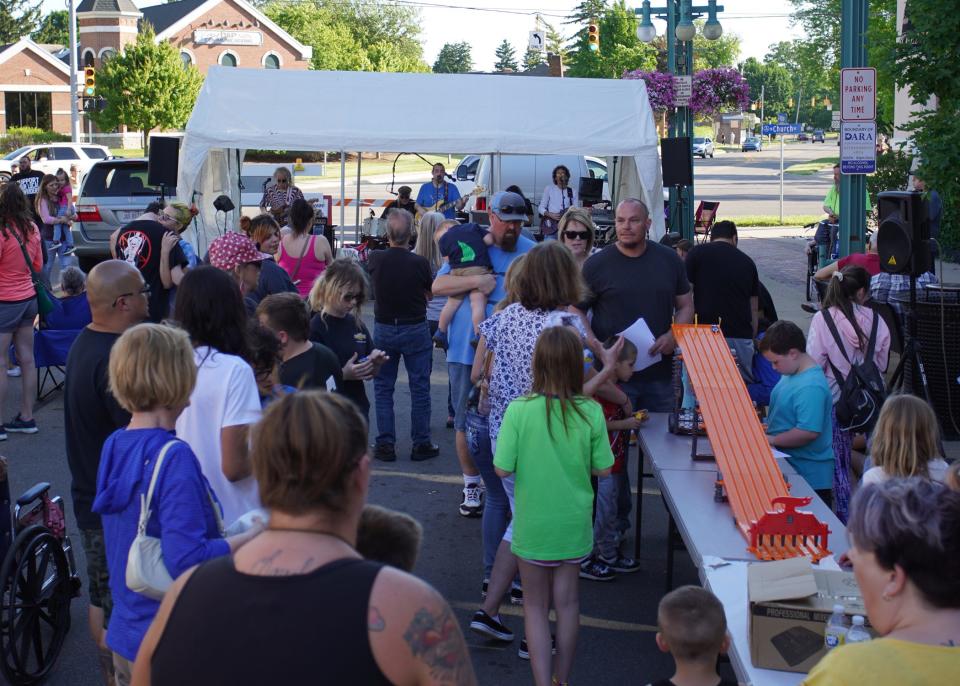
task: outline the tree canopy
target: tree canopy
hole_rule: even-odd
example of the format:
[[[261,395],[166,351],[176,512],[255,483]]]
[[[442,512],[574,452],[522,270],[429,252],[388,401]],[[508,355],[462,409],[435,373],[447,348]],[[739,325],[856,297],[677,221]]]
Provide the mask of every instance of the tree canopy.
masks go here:
[[[585,0],[575,11],[570,22],[580,21],[579,16],[592,10],[594,5],[599,5],[596,14],[588,13],[586,22],[596,18],[599,32],[599,50],[589,50],[587,29],[584,25],[575,38],[574,46],[571,51],[569,75],[577,77],[608,78],[619,78],[628,70],[650,70],[656,67],[656,51],[654,47],[638,40],[636,36],[637,21],[633,10],[627,7],[624,0],[618,0],[610,6],[599,0]]]
[[[774,116],[779,112],[786,111],[789,99],[795,94],[793,90],[793,80],[789,71],[779,64],[773,63],[761,62],[751,56],[741,64],[741,73],[750,86],[750,100],[756,104],[763,97],[763,112],[765,116]],[[757,114],[761,113],[758,107]]]
[[[36,31],[31,34],[31,38],[36,42],[42,44],[59,44],[65,46],[69,44],[69,13],[65,10],[56,10],[49,13],[42,18]]]
[[[506,38],[498,46],[495,52],[497,59],[494,65],[494,70],[500,72],[509,71],[517,71],[518,67],[514,48]]]
[[[270,18],[299,41],[314,48],[311,69],[396,72],[429,72],[429,66],[424,62],[422,47],[419,38],[421,31],[418,11],[410,6],[365,0],[304,0],[297,2],[271,0],[261,6],[262,11]]]
[[[470,43],[464,42],[459,42],[457,43],[445,43],[442,47],[433,66],[433,72],[438,73],[466,73],[472,70],[473,66]]]
[[[39,22],[41,0],[0,0],[0,44],[8,44],[16,42],[22,37],[31,33],[36,29]]]
[[[696,32],[693,42],[694,66],[694,71],[727,67],[732,67],[737,64],[740,52],[740,38],[736,34],[724,33],[720,38],[712,40],[703,37],[703,26],[705,21],[698,18],[695,22]]]
[[[192,65],[184,65],[180,58],[178,49],[168,41],[155,42],[155,34],[150,24],[144,24],[134,43],[126,46],[122,52],[105,61],[97,72],[97,95],[106,98],[106,109],[92,115],[100,130],[111,130],[122,125],[143,132],[144,150],[148,152],[149,133],[155,128],[179,129],[185,125],[192,110],[203,79],[199,71]]]

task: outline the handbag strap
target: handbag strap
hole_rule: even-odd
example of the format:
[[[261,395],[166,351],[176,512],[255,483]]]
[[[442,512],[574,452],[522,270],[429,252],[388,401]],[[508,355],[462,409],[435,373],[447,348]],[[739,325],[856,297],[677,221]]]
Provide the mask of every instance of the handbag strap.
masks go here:
[[[303,260],[307,251],[308,247],[310,247],[316,236],[310,235],[305,242],[292,274],[291,275],[291,281],[296,282],[299,271]]]
[[[162,448],[154,465],[150,483],[146,495],[141,494],[141,510],[138,525],[138,533],[141,535],[145,534],[147,522],[150,514],[150,504],[162,464],[170,448],[178,442],[176,438],[167,442]]]

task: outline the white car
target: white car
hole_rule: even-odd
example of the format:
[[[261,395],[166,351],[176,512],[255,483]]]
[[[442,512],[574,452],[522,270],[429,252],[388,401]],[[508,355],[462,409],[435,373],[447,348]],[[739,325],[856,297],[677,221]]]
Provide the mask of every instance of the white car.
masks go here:
[[[7,181],[12,174],[12,166],[25,156],[31,158],[31,168],[51,175],[62,168],[69,174],[71,165],[78,168],[78,177],[81,181],[95,162],[111,157],[109,149],[102,145],[70,143],[66,142],[24,146],[0,158],[0,180]]]

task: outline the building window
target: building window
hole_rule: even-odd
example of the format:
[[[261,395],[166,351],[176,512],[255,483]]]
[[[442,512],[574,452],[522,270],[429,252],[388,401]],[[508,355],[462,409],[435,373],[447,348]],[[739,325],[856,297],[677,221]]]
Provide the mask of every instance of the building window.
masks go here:
[[[228,67],[237,67],[238,61],[236,55],[228,51],[223,53],[220,57],[219,62],[220,65]]]
[[[84,67],[93,67],[95,63],[95,54],[93,50],[89,50],[84,51],[83,56],[82,62]]]
[[[182,62],[184,68],[188,67],[193,63],[193,59],[189,52],[184,51],[180,51],[180,58]]]
[[[20,92],[13,92],[7,91],[5,95],[5,101],[6,123],[7,127],[34,127],[44,130],[52,130],[52,93]]]
[[[269,53],[264,56],[263,65],[265,69],[280,69],[280,59],[275,53]]]
[[[112,48],[104,48],[100,53],[100,57],[101,63],[103,63],[114,57],[117,51]]]

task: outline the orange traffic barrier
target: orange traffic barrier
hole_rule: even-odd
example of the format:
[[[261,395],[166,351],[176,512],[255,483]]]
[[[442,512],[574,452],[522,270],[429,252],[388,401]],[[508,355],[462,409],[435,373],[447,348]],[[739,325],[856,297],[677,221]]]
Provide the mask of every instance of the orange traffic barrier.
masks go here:
[[[831,553],[827,548],[829,528],[811,513],[795,509],[808,505],[811,498],[792,498],[729,347],[718,326],[673,324],[672,330],[683,355],[683,361],[695,392],[706,429],[723,481],[723,485],[738,527],[748,543],[748,550],[764,561],[806,555],[817,561]]]

